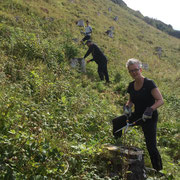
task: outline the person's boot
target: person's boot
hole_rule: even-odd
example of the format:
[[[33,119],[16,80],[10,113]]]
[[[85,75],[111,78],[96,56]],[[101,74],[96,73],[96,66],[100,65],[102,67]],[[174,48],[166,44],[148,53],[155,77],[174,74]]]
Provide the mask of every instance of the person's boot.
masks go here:
[[[157,155],[152,157],[151,160],[153,168],[158,172],[163,169],[162,165],[162,161],[160,156],[158,153]]]

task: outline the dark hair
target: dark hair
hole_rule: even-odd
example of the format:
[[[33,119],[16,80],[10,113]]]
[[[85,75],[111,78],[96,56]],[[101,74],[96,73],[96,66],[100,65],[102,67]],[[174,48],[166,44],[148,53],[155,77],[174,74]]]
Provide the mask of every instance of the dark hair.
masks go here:
[[[89,23],[88,19],[87,21],[86,19],[86,23]]]
[[[86,43],[87,44],[93,42],[91,40],[87,40]]]

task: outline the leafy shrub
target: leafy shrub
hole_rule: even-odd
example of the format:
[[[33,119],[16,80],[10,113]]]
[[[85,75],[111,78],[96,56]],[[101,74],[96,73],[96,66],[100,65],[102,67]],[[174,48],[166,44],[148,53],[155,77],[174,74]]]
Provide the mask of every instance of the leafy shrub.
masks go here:
[[[120,92],[122,95],[126,95],[127,91],[127,86],[122,82],[119,83],[115,86],[114,91]]]
[[[79,54],[79,52],[76,46],[71,43],[65,43],[63,46],[65,57],[65,58],[69,60],[69,59],[73,58]]]
[[[104,92],[105,91],[105,87],[103,83],[102,82],[98,82],[97,84],[97,88],[99,92]]]
[[[63,158],[62,153],[60,149],[54,148],[52,146],[48,139],[37,139],[34,135],[30,135],[22,131],[17,132],[11,129],[8,136],[11,137],[10,139],[5,136],[0,136],[0,145],[1,158],[0,156],[1,162],[1,170],[0,179],[8,179],[21,178],[26,179],[33,178],[38,176],[56,178],[64,171]]]
[[[122,77],[120,73],[116,73],[115,78],[114,76],[114,81],[115,83],[119,83]]]
[[[53,62],[55,63],[54,64],[63,62],[64,58],[63,52],[60,44],[54,44],[53,40],[50,41],[45,39],[41,40],[36,34],[23,32],[22,29],[18,28],[13,28],[6,26],[1,26],[0,29],[1,30],[2,42],[1,46],[7,54],[11,55],[15,58],[22,59],[20,58],[25,58],[31,60],[37,59],[41,60],[46,61],[48,65],[52,67]],[[73,48],[67,48],[70,55],[74,54]]]

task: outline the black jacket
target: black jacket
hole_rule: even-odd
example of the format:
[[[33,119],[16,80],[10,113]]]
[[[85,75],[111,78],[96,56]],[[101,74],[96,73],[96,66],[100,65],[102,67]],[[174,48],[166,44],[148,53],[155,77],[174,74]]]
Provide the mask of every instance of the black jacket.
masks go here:
[[[85,59],[88,55],[89,56],[90,53],[92,53],[93,59],[91,59],[91,61],[95,61],[96,63],[100,65],[101,64],[106,64],[107,62],[107,58],[106,57],[100,49],[96,44],[92,44],[89,48],[84,57]]]

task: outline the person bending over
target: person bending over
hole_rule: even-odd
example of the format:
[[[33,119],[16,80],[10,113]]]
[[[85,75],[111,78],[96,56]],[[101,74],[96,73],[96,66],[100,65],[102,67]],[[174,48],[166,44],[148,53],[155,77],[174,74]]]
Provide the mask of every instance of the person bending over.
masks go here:
[[[106,57],[97,45],[95,44],[90,40],[89,39],[86,43],[89,48],[84,57],[84,59],[91,53],[93,57],[93,59],[87,61],[87,63],[92,62],[90,61],[95,61],[97,63],[98,67],[98,73],[101,80],[104,80],[104,76],[107,83],[109,83],[109,77],[107,67],[107,61],[108,61]]]

